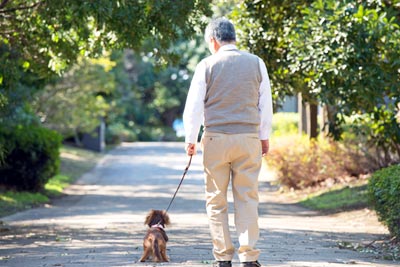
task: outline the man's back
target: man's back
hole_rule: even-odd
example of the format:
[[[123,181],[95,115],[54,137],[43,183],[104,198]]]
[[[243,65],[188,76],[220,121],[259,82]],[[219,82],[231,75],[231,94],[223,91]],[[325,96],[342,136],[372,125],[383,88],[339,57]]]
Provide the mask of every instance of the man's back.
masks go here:
[[[259,68],[259,58],[249,53],[240,51],[233,46],[228,45],[222,48],[215,54],[205,59],[204,62],[206,66],[206,78],[207,90],[205,100],[205,124],[206,130],[213,132],[234,133],[257,133],[260,120],[258,112],[259,88],[261,80],[261,76]]]

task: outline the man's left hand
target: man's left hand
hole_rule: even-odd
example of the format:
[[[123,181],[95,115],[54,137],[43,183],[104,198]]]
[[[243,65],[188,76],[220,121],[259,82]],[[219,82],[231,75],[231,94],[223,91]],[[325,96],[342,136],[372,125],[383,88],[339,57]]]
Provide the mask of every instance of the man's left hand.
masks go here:
[[[262,152],[262,156],[264,157],[268,154],[269,148],[269,141],[268,139],[266,140],[261,140]]]

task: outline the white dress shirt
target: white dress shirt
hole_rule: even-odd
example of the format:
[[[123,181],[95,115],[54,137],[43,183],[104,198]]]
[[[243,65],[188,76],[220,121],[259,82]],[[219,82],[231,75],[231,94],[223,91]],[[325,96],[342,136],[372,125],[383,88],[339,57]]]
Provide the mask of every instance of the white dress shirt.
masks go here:
[[[206,83],[206,66],[204,61],[201,61],[196,67],[191,83],[187,97],[183,117],[183,121],[185,132],[185,142],[187,143],[196,144],[200,127],[204,122],[204,104],[207,86]],[[272,105],[272,99],[270,82],[266,66],[262,59],[259,57],[259,64],[262,80],[259,89],[259,101],[258,106],[260,117],[259,137],[261,141],[269,139],[272,126],[272,116],[273,112]],[[235,45],[229,44],[220,47],[217,53],[220,51],[237,49]]]

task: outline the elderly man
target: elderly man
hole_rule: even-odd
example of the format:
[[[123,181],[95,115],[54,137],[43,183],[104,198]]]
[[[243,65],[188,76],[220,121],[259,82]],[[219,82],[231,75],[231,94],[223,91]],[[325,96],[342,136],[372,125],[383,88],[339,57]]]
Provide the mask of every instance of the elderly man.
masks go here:
[[[205,175],[206,205],[213,245],[213,253],[216,260],[215,265],[221,267],[232,267],[231,262],[235,252],[229,231],[227,191],[231,181],[234,200],[235,224],[239,240],[238,256],[243,267],[256,267],[261,266],[258,260],[260,251],[254,247],[259,237],[258,214],[258,177],[261,165],[262,156],[266,155],[269,149],[269,135],[271,130],[272,112],[272,102],[270,84],[266,66],[260,58],[252,54],[238,50],[235,45],[236,39],[234,25],[227,19],[221,18],[212,21],[205,30],[205,39],[212,55],[202,60],[196,68],[188,94],[183,117],[185,132],[186,151],[188,155],[195,155],[197,139],[201,123],[205,126],[201,142],[203,153],[203,163]]]

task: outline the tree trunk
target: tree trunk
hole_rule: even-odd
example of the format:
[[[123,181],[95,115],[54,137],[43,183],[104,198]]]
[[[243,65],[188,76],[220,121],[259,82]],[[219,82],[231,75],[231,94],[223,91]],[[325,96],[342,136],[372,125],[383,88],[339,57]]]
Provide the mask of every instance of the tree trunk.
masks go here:
[[[300,117],[299,124],[299,132],[300,134],[305,133],[310,137],[308,138],[316,138],[318,135],[318,122],[317,118],[318,114],[318,107],[316,104],[304,103],[303,102],[301,94],[298,94],[298,112]]]
[[[298,95],[298,105],[299,123],[298,127],[299,131],[299,134],[302,135],[303,133],[307,133],[307,122],[306,109],[304,104],[303,103],[302,96],[300,92]]]
[[[79,134],[77,130],[75,130],[74,133],[74,137],[75,145],[79,147],[82,147],[82,143],[80,139]]]

